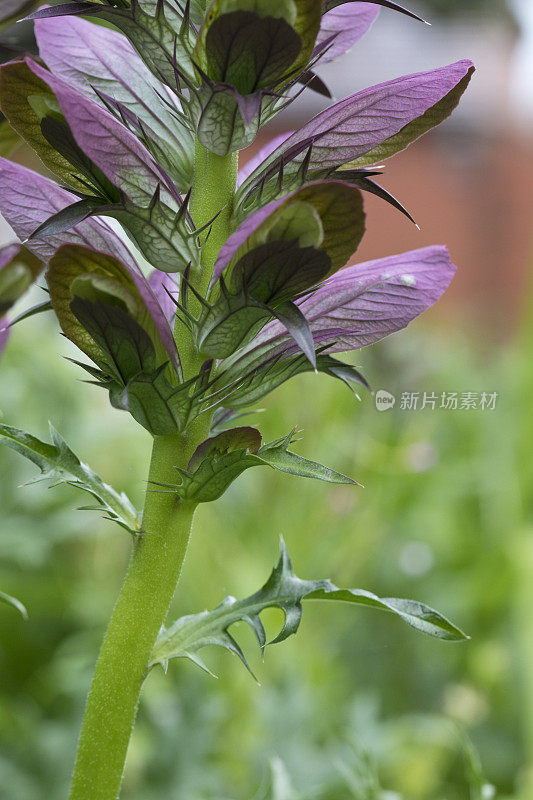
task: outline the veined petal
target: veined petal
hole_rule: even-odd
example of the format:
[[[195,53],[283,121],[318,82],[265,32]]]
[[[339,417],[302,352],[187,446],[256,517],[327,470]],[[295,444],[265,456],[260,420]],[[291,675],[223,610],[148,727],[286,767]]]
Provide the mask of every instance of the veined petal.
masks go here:
[[[445,246],[433,246],[382,259],[356,264],[338,272],[326,280],[312,296],[298,303],[309,322],[316,345],[327,346],[327,352],[342,352],[360,349],[404,328],[439,299],[452,281],[456,271]],[[274,322],[267,325],[233,361],[231,369],[233,373],[239,360],[260,365],[274,357],[292,355],[296,350],[281,324]]]
[[[410,322],[434,304],[449,286],[455,274],[456,270],[445,247],[434,246],[383,259],[362,263],[346,268],[330,278],[309,298],[300,304],[300,308],[310,322],[316,343],[329,343],[328,352],[340,352],[364,347],[406,327]]]
[[[174,111],[180,110],[178,98],[153,75],[123,34],[77,17],[55,17],[36,21],[35,29],[40,55],[54,75],[60,77],[94,101],[99,102],[95,90],[109,96],[149,127],[164,143],[180,154],[186,172],[192,170],[192,137],[188,129],[178,122]]]
[[[372,164],[401,150],[450,115],[466,88],[474,69],[470,61],[464,60],[438,69],[406,76],[363,90],[335,104],[319,114],[285,141],[243,185],[239,191],[239,200],[243,198],[263,181],[277,176],[282,165],[286,175],[296,172],[303,160],[307,159],[309,173],[346,166],[361,166]]]
[[[21,240],[25,240],[44,222],[50,217],[78,200],[75,195],[60,187],[53,181],[27,168],[0,157],[0,211]],[[124,243],[106,222],[100,219],[90,218],[80,223],[68,231],[42,239],[34,238],[27,243],[27,247],[46,263],[61,245],[68,244],[79,244],[115,256],[125,263],[132,264],[134,259]]]
[[[339,6],[326,13],[322,19],[320,31],[317,40],[317,48],[331,40],[331,44],[320,59],[321,63],[329,62],[342,55],[352,48],[355,43],[360,40],[371,27],[379,14],[379,7],[359,2],[351,2]]]
[[[72,133],[78,145],[91,160],[117,188],[121,189],[129,199],[143,207],[147,207],[160,184],[162,199],[179,202],[179,196],[173,184],[146,148],[129,129],[105,109],[60,78],[56,77],[28,58],[27,62],[34,73],[48,84],[55,94]]]

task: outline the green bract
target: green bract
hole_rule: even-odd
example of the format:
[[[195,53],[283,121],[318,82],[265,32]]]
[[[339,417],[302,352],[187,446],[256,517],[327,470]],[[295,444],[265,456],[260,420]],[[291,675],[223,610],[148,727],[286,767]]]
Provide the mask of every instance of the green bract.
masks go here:
[[[265,0],[214,0],[208,10],[200,30],[193,57],[202,85],[197,95],[197,133],[200,141],[215,153],[222,155],[246,147],[256,136],[262,115],[270,115],[282,95],[284,85],[292,83],[302,74],[311,58],[320,26],[321,8],[319,0],[287,0],[274,4]]]
[[[236,428],[221,433],[200,444],[190,460],[186,470],[177,468],[182,482],[177,485],[167,484],[161,486],[165,491],[174,492],[183,499],[197,503],[211,502],[221,497],[235,479],[246,470],[255,466],[269,466],[282,472],[296,476],[316,479],[331,483],[355,485],[356,481],[320,464],[308,460],[292,452],[288,449],[293,439],[294,432],[285,437],[261,446],[261,436],[258,430],[251,428]]]

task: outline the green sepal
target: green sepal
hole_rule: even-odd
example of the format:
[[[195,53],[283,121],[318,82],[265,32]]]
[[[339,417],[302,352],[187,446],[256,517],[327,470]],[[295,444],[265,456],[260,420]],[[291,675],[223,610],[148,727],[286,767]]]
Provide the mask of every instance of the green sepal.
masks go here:
[[[202,374],[191,380],[176,386],[171,384],[166,377],[164,365],[151,374],[141,373],[128,382],[125,388],[116,394],[112,403],[117,407],[129,411],[136,421],[154,435],[167,435],[184,431],[196,416],[202,413],[205,387]]]
[[[0,443],[5,444],[34,463],[41,470],[41,475],[28,483],[49,480],[53,486],[62,483],[70,485],[89,493],[99,502],[95,509],[103,511],[106,517],[132,533],[138,533],[140,529],[139,515],[128,498],[124,493],[118,493],[106,483],[74,454],[57,431],[50,425],[52,443],[48,444],[25,432],[0,423]]]
[[[219,375],[216,385],[220,389],[223,385],[232,386],[235,381],[236,386],[225,400],[224,405],[229,409],[240,410],[254,405],[265,396],[296,375],[313,370],[324,373],[341,380],[352,389],[354,384],[369,389],[369,385],[363,375],[354,367],[318,350],[315,369],[304,354],[273,356],[269,358],[266,347],[255,353],[252,349],[249,355],[237,360]],[[224,369],[224,361],[220,369]]]
[[[296,237],[302,247],[311,244],[327,253],[331,261],[330,274],[345,266],[360,245],[365,232],[365,217],[362,194],[357,187],[344,181],[340,173],[332,177],[326,176],[325,180],[312,183],[298,188],[261,223],[246,240],[224,271],[225,279],[243,253],[264,242],[279,239],[289,240]],[[237,209],[236,222],[241,221],[248,215],[249,211],[243,215],[243,209]],[[276,197],[285,195],[287,191],[277,186]],[[318,236],[317,221],[320,225],[320,240],[312,241]],[[309,214],[310,209],[313,213],[314,219]]]
[[[293,81],[305,69],[312,54],[321,20],[320,4],[313,0],[285,0],[276,4],[263,0],[215,0],[209,8],[200,30],[193,56],[194,63],[201,80],[201,87],[192,103],[197,121],[197,136],[202,144],[216,154],[223,156],[249,146],[256,137],[262,117],[268,108],[270,118],[275,113],[276,101],[284,85]]]
[[[253,428],[246,427],[229,430],[207,440],[201,444],[189,462],[187,470],[177,468],[181,478],[181,483],[177,486],[166,485],[167,490],[174,491],[183,499],[198,503],[211,502],[219,498],[244,471],[255,466],[268,466],[285,473],[300,477],[312,478],[330,483],[354,485],[359,485],[353,479],[320,464],[309,460],[288,450],[294,438],[294,431],[287,436],[262,446],[260,432]]]
[[[269,0],[215,0],[209,7],[199,33],[193,59],[212,79],[232,83],[243,95],[257,89],[279,85],[303,71],[311,58],[321,23],[321,4],[315,0],[281,0],[274,4]],[[236,34],[247,24],[246,36],[238,47],[234,47],[234,37],[229,34],[234,29]],[[262,51],[272,37],[274,48]],[[217,59],[222,59],[222,71]],[[225,61],[226,57],[230,65],[228,70]],[[256,62],[255,57],[259,55],[263,57]],[[253,76],[253,83],[249,85],[250,76]],[[244,73],[241,84],[241,67]]]
[[[281,16],[262,16],[252,11],[236,10],[229,13],[223,13],[207,25],[205,36],[205,61],[200,64],[210,79],[217,83],[224,83],[233,86],[239,94],[246,96],[268,87],[274,87],[284,74],[288,72],[300,53],[301,49],[301,40],[289,23]],[[202,42],[202,32],[198,41]],[[198,46],[195,53],[199,52]]]
[[[118,295],[119,286],[109,286],[110,292],[102,295],[106,300],[81,297],[77,294],[81,287],[74,285],[74,296],[70,306],[71,312],[99,349],[100,353],[97,362],[111,374],[116,380],[124,385],[141,373],[152,374],[156,368],[156,354],[155,347],[150,337],[131,315],[129,310],[121,307]],[[94,284],[97,279],[90,277],[87,281],[93,290],[100,288]],[[111,294],[111,289],[115,290],[118,294]],[[116,300],[117,304],[109,301]]]
[[[358,589],[340,589],[328,580],[304,581],[295,575],[284,543],[282,538],[280,557],[268,580],[258,592],[242,600],[229,596],[216,609],[180,618],[169,628],[163,628],[158,637],[150,661],[150,667],[161,663],[165,668],[171,658],[187,658],[198,664],[199,660],[198,652],[206,646],[216,645],[236,654],[251,673],[250,666],[240,646],[230,632],[231,626],[238,622],[245,622],[252,628],[262,652],[267,644],[266,635],[260,616],[266,608],[279,608],[286,615],[280,633],[269,644],[280,643],[296,633],[302,619],[302,600],[333,600],[376,608],[396,615],[413,628],[434,637],[450,641],[462,641],[468,638],[462,631],[438,612],[420,602],[395,598],[381,598],[367,591]]]
[[[26,609],[24,605],[16,598],[5,593],[0,590],[0,603],[6,604],[16,609],[21,615],[24,619],[28,619],[28,614]]]

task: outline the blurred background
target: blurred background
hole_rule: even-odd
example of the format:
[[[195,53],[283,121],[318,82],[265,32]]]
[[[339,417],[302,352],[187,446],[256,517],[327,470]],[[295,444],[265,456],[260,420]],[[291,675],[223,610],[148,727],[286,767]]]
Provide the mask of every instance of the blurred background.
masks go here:
[[[367,488],[329,487],[261,470],[245,474],[219,502],[200,510],[173,616],[213,607],[228,593],[244,597],[262,585],[276,559],[279,533],[285,536],[297,573],[304,578],[330,577],[337,585],[365,588],[385,596],[413,597],[439,608],[471,635],[471,642],[458,646],[432,640],[373,610],[308,606],[297,638],[268,650],[261,664],[249,631],[236,629],[262,685],[258,688],[235,658],[212,651],[203,654],[219,678],[216,682],[185,661],[171,664],[167,677],[157,670],[148,679],[128,762],[123,800],[487,800],[491,797],[524,800],[533,798],[533,612],[532,478],[533,318],[531,187],[533,183],[533,5],[530,0],[427,0],[409,4],[434,23],[431,29],[386,10],[351,55],[321,72],[338,98],[376,82],[470,57],[479,69],[456,117],[388,163],[382,183],[413,212],[422,232],[380,201],[367,197],[368,233],[356,259],[379,257],[432,243],[447,243],[460,272],[440,305],[405,332],[356,355],[373,388],[388,391],[398,399],[393,409],[379,413],[370,394],[357,401],[334,382],[302,375],[267,399],[265,412],[249,419],[260,424],[267,439],[281,436],[297,424],[305,434],[298,451],[355,477]],[[0,587],[24,601],[31,617],[25,623],[9,608],[0,606],[0,798],[8,800],[64,799],[83,706],[99,644],[131,549],[128,536],[94,514],[76,512],[79,497],[70,488],[18,487],[34,475],[34,469],[9,450],[0,451]],[[80,371],[60,357],[71,353],[50,318],[36,317],[15,330],[0,370],[0,419],[46,438],[48,418],[91,467],[141,504],[150,440],[127,416],[111,410],[103,393],[80,382]],[[321,101],[308,96],[277,122],[277,130],[294,128],[321,108]],[[436,394],[436,408],[403,409],[402,395]],[[30,33],[21,26],[2,32],[4,51],[11,47]],[[458,392],[459,408],[440,408],[440,395]],[[481,394],[497,394],[495,407],[481,408]],[[477,408],[460,408],[465,393],[477,396]],[[269,632],[275,632],[281,615],[265,615]],[[13,157],[34,165],[28,152],[20,148]],[[1,239],[13,236],[4,225]]]

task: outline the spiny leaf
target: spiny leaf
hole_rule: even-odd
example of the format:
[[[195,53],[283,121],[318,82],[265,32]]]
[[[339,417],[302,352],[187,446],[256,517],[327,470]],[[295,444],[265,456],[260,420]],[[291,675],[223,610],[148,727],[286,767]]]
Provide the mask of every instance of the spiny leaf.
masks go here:
[[[294,431],[287,436],[262,446],[260,432],[253,428],[236,428],[221,433],[203,442],[195,452],[188,465],[188,470],[178,469],[182,481],[178,486],[166,485],[166,490],[175,491],[183,499],[197,503],[210,502],[219,498],[240,474],[250,468],[257,466],[268,466],[285,473],[300,477],[311,478],[331,483],[357,485],[353,479],[320,464],[309,460],[288,450],[294,437]]]
[[[334,600],[377,608],[396,615],[412,627],[433,637],[451,641],[461,641],[467,638],[464,633],[438,612],[419,602],[394,598],[381,598],[370,592],[358,589],[340,589],[328,580],[305,581],[295,575],[283,540],[281,540],[281,550],[278,562],[266,583],[259,591],[242,600],[229,596],[216,609],[180,618],[168,629],[163,628],[153,650],[150,665],[167,664],[171,658],[188,658],[198,663],[198,651],[209,645],[217,645],[237,655],[247,668],[251,671],[245,655],[230,631],[232,625],[241,621],[246,622],[252,629],[262,652],[267,644],[265,632],[260,617],[265,609],[274,607],[282,610],[285,616],[283,626],[278,634],[269,644],[279,643],[296,633],[301,622],[303,600]]]
[[[8,605],[18,610],[24,619],[27,619],[28,617],[27,611],[24,605],[17,599],[1,591],[0,592],[0,602]]]
[[[105,512],[106,516],[134,534],[139,532],[139,516],[125,493],[118,493],[95,473],[76,456],[56,430],[50,425],[52,444],[48,444],[25,432],[0,423],[0,443],[9,447],[33,462],[41,470],[41,476],[28,483],[33,483],[43,480],[49,480],[53,485],[64,483],[78,488],[92,495],[98,502],[98,508]]]

